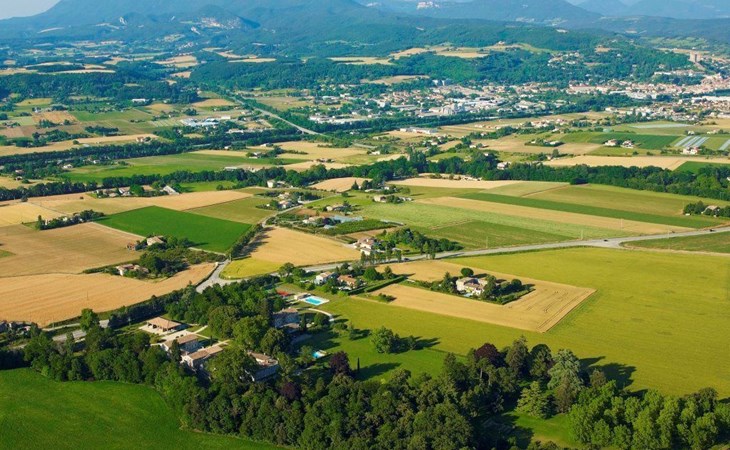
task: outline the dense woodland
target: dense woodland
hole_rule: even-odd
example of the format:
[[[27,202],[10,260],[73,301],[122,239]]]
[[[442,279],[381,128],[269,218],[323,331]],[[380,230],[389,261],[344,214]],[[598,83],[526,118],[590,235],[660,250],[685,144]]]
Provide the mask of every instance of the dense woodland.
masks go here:
[[[529,348],[523,337],[501,351],[489,342],[461,357],[446,354],[442,372],[436,375],[416,374],[397,369],[387,381],[358,379],[357,355],[332,354],[326,364],[313,365],[307,349],[298,355],[285,334],[271,326],[271,314],[285,305],[269,288],[277,279],[267,277],[229,286],[210,288],[200,295],[192,287],[113,314],[110,328],[102,329],[95,314],[87,309],[80,320],[88,335],[80,348],[70,339],[60,344],[36,329],[21,356],[3,349],[1,360],[6,369],[26,364],[55,380],[109,380],[153,385],[179,414],[186,428],[236,435],[307,449],[345,449],[388,448],[399,449],[516,448],[518,434],[526,432],[503,421],[502,414],[516,402],[518,411],[539,418],[567,412],[573,437],[585,445],[598,447],[612,445],[621,449],[704,449],[723,440],[730,430],[730,406],[718,401],[717,393],[708,388],[688,397],[664,396],[656,392],[634,393],[622,390],[615,380],[608,380],[600,368],[585,367],[569,349],[554,351],[542,344]],[[163,312],[176,319],[208,325],[218,337],[232,339],[229,348],[210,362],[210,378],[198,376],[179,365],[179,350],[173,348],[170,355],[150,343],[149,334],[114,330],[115,326]],[[277,356],[281,364],[280,377],[265,383],[255,383],[245,374],[255,366],[245,350],[263,351]],[[313,332],[334,333],[347,329],[336,325],[331,330],[326,321],[317,321]],[[554,444],[531,443],[529,449],[556,449]],[[379,330],[372,339],[377,346],[388,330]],[[349,333],[350,339],[363,339],[358,333]]]

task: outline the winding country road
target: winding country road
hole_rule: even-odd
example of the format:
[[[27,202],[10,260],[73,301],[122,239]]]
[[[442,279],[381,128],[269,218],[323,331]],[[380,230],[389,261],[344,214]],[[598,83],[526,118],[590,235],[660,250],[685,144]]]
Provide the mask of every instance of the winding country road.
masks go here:
[[[697,230],[685,232],[664,234],[589,240],[573,241],[497,248],[466,251],[445,252],[437,254],[435,259],[442,259],[479,256],[536,251],[584,247],[623,249],[623,245],[636,242],[708,235],[722,233],[730,233],[730,227],[721,227],[723,228]],[[221,278],[220,274],[231,261],[227,261],[220,264],[209,278],[197,287],[198,293],[213,285],[225,285],[239,282],[242,279],[230,280]],[[342,265],[342,262],[314,266],[304,267],[305,271],[318,272],[333,270]],[[417,255],[403,259],[405,261],[416,261],[428,259],[428,255]],[[398,261],[392,260],[380,264],[392,264]]]

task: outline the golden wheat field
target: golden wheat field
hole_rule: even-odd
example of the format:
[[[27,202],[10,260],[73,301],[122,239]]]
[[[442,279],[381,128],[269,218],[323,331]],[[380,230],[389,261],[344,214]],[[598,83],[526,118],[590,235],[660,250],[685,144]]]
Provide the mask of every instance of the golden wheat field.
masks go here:
[[[268,271],[274,267],[278,267],[286,263],[291,263],[298,266],[306,266],[358,260],[360,256],[359,252],[337,241],[283,228],[269,228],[259,235],[251,246],[250,258],[232,262],[223,274],[228,277],[237,276],[241,277],[253,275],[241,271],[238,267],[252,267],[252,262],[257,269],[263,267]]]
[[[61,216],[62,214],[28,202],[23,203],[15,203],[0,205],[0,227],[15,225],[26,223],[35,222],[40,215],[45,219],[53,219]]]
[[[339,193],[349,191],[356,182],[359,185],[366,181],[370,180],[365,178],[345,177],[347,178],[337,178],[324,181],[316,184],[312,186],[312,188],[325,191],[333,191]]]
[[[533,286],[534,291],[514,302],[504,305],[499,305],[431,291],[418,287],[409,286],[405,284],[391,285],[377,292],[396,297],[390,305],[439,314],[447,316],[484,322],[502,326],[543,333],[549,330],[583,301],[593,294],[596,290],[531,279],[519,278],[526,284]],[[457,276],[463,266],[440,261],[420,261],[391,266],[395,273],[411,275],[413,279],[424,281],[434,281],[442,278],[447,271],[453,276]],[[498,278],[510,280],[517,277],[507,274],[488,272]],[[475,270],[476,275],[484,271]]]
[[[83,308],[90,308],[98,312],[103,312],[144,301],[155,295],[159,296],[184,287],[190,284],[197,284],[208,276],[214,268],[214,264],[203,264],[179,273],[172,277],[158,282],[145,281],[103,274],[48,274],[3,278],[0,284],[0,320],[32,321],[42,326],[79,316]]]
[[[68,227],[42,231],[38,231],[22,225],[18,225],[0,228],[0,242],[3,250],[13,254],[0,260],[0,280],[5,277],[58,273],[79,273],[87,269],[125,262],[138,258],[139,255],[126,249],[126,244],[138,240],[137,236],[92,223],[88,223]]]
[[[654,157],[650,156],[624,157],[598,156],[585,155],[572,158],[563,158],[547,162],[546,165],[558,167],[563,166],[585,165],[593,167],[605,166],[640,167],[648,167],[652,166],[672,170],[676,169],[686,162],[695,161],[710,163],[721,163],[730,164],[730,160],[726,158],[710,159],[700,158],[672,157],[658,156]]]

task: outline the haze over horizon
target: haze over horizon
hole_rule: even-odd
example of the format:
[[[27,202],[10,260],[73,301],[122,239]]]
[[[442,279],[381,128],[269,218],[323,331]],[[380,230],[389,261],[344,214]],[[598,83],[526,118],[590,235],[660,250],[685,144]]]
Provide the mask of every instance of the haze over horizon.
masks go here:
[[[60,1],[61,0],[27,0],[23,2],[18,2],[15,0],[0,0],[0,5],[4,6],[0,11],[0,19],[10,18],[14,17],[31,16],[45,11]]]

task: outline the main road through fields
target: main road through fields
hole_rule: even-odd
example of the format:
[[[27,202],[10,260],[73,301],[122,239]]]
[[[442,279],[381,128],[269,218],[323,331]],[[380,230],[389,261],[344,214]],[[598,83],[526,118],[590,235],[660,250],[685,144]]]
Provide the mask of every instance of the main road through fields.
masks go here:
[[[469,251],[458,251],[438,253],[435,259],[442,259],[491,255],[535,251],[582,247],[591,247],[621,249],[624,244],[644,241],[699,236],[730,232],[730,227],[722,227],[722,228],[699,230],[677,233],[603,239],[572,241],[553,243],[484,249]],[[225,285],[241,281],[240,279],[234,280],[221,279],[220,274],[231,261],[227,261],[220,264],[209,278],[199,285],[197,289],[199,293],[207,288],[216,284]],[[310,272],[319,272],[333,270],[340,267],[342,263],[303,267]],[[404,259],[404,261],[416,261],[428,259],[428,255],[418,255]],[[398,261],[388,261],[381,264],[390,264]]]

